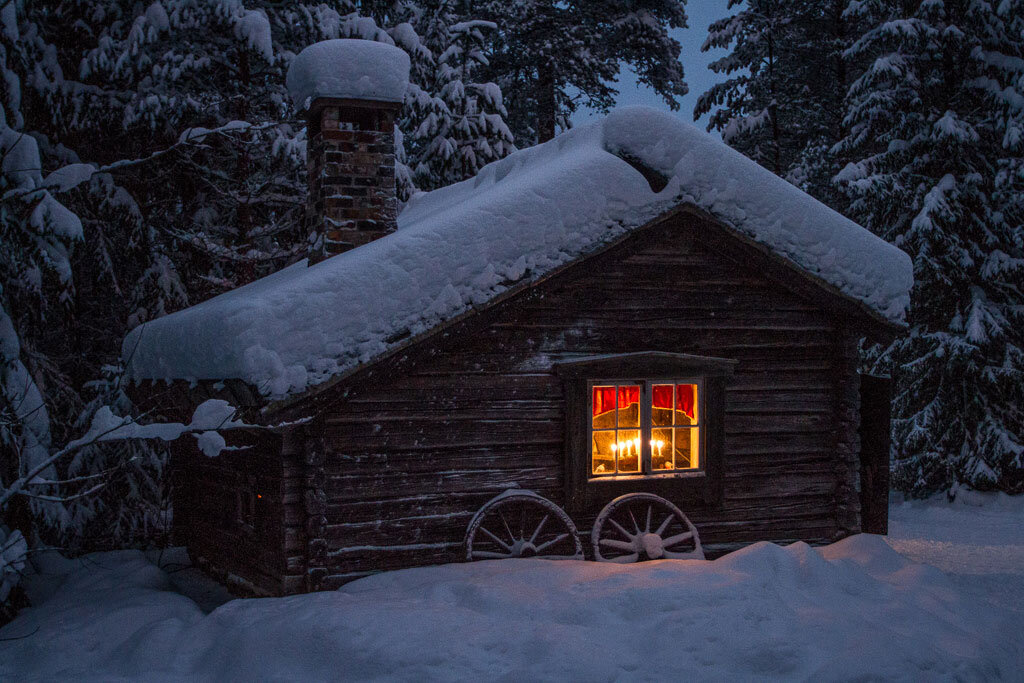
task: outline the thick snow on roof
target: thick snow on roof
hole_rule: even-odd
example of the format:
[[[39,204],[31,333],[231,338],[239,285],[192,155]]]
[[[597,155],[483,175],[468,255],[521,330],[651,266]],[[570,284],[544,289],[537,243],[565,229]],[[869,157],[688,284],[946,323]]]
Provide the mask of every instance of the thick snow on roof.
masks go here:
[[[671,115],[642,107],[629,107],[487,166],[473,179],[413,198],[399,218],[398,232],[310,267],[301,261],[273,275],[132,330],[122,350],[134,379],[244,379],[273,399],[293,394],[377,357],[402,341],[489,301],[518,284],[533,280],[618,238],[681,203],[692,203],[893,321],[903,320],[913,274],[910,257],[719,142]],[[656,194],[641,174],[616,154],[632,157],[670,178],[666,187]]]
[[[374,41],[354,39],[334,39],[316,43],[303,49],[291,63],[286,78],[286,86],[295,105],[301,109],[307,108],[312,100],[319,97],[360,99],[399,102],[403,100],[408,82],[410,67],[409,55],[400,48]]]

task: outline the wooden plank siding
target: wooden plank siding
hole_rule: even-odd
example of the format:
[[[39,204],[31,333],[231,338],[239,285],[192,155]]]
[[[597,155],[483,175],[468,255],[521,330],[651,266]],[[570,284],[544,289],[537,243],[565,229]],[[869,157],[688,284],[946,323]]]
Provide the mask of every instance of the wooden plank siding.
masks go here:
[[[173,481],[174,527],[175,541],[187,546],[193,561],[237,592],[247,595],[279,595],[303,591],[306,566],[304,539],[301,532],[307,520],[302,499],[301,479],[287,458],[282,458],[293,446],[276,434],[262,430],[249,432],[233,430],[224,434],[229,446],[244,448],[239,451],[227,451],[213,459],[200,453],[193,439],[179,439],[171,444]],[[238,494],[256,495],[251,525],[239,517]]]
[[[711,550],[757,540],[827,541],[857,529],[859,508],[850,510],[850,487],[856,492],[856,443],[851,442],[850,421],[860,418],[847,399],[857,374],[850,358],[856,339],[845,321],[762,272],[746,247],[710,223],[687,215],[639,232],[624,243],[568,269],[536,287],[377,364],[372,371],[336,386],[321,403],[327,575],[319,587],[330,588],[362,574],[389,568],[457,560],[466,525],[479,506],[508,486],[528,487],[562,505],[565,428],[564,386],[553,368],[557,362],[592,355],[649,350],[731,358],[739,362],[726,390],[724,500],[719,508],[685,500],[674,500],[694,521]],[[592,515],[574,519],[582,532],[592,526]]]

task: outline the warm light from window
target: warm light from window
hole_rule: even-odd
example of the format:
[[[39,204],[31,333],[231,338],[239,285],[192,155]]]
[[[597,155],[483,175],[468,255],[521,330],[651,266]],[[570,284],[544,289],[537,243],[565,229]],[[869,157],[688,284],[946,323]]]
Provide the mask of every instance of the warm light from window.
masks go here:
[[[635,474],[643,471],[658,472],[699,469],[699,385],[692,382],[673,382],[669,383],[613,384],[594,386],[591,395],[592,473],[596,475]],[[650,418],[645,420],[641,407],[646,402],[650,407]],[[645,453],[641,444],[649,445],[649,451]]]

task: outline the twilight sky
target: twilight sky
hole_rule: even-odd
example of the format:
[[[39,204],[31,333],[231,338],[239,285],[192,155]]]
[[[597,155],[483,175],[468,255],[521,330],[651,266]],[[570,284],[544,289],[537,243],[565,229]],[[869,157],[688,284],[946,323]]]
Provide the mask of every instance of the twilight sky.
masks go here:
[[[720,77],[707,68],[708,63],[725,55],[727,51],[716,49],[703,54],[699,48],[706,38],[708,25],[713,21],[739,10],[740,8],[727,9],[728,0],[689,0],[686,6],[689,28],[673,30],[672,34],[681,44],[680,58],[684,66],[685,79],[690,89],[689,93],[679,101],[680,107],[676,114],[688,122],[693,123],[692,111],[698,97]],[[631,70],[624,70],[616,87],[620,92],[618,104],[643,104],[659,108],[669,109],[663,100],[647,87],[636,83],[635,76]],[[594,116],[594,112],[582,109],[573,118],[574,123],[580,123]],[[703,129],[707,121],[706,114],[697,125]]]

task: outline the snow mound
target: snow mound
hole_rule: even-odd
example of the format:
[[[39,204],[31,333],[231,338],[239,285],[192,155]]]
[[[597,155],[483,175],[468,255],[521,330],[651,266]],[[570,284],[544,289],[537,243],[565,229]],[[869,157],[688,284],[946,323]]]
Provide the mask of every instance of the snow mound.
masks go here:
[[[307,109],[312,100],[320,97],[374,100],[402,102],[409,79],[410,61],[406,52],[399,48],[376,41],[353,39],[334,39],[316,43],[305,48],[293,60],[287,72],[286,85],[293,101],[298,108]]]
[[[682,203],[699,207],[893,322],[903,321],[913,279],[910,257],[724,145],[673,116],[643,107],[629,107],[484,167],[475,178],[413,198],[398,219],[399,229],[393,234],[309,267],[304,261],[258,281],[132,330],[124,342],[123,355],[133,379],[244,379],[272,399],[294,394],[375,358],[404,341],[603,247]],[[657,193],[627,157],[665,175],[668,184]]]
[[[320,681],[369,680],[1008,680],[1018,678],[1024,659],[1018,641],[1024,615],[964,594],[939,570],[911,563],[891,550],[881,537],[857,536],[818,550],[800,542],[785,548],[762,542],[712,562],[671,560],[625,565],[575,561],[511,560],[446,565],[386,573],[353,582],[338,591],[274,599],[229,601],[208,614],[172,589],[166,576],[135,551],[88,555],[46,602],[26,610],[1,631],[0,680]]]

